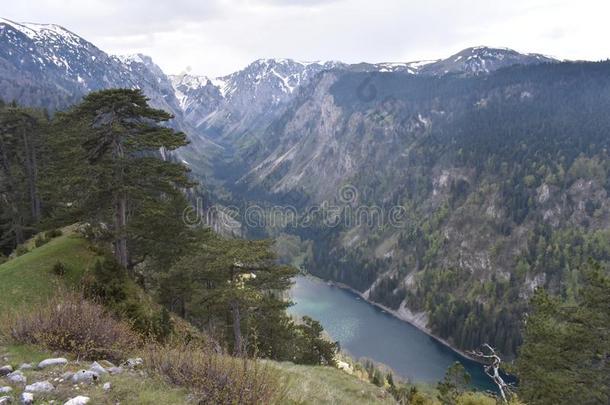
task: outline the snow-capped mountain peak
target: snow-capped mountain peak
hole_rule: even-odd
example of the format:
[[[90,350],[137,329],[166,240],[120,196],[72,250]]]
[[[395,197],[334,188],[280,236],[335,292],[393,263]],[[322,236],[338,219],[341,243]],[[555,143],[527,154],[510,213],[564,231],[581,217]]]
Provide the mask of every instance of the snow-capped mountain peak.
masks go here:
[[[77,35],[61,26],[54,24],[22,23],[15,22],[4,18],[0,18],[0,24],[5,24],[10,26],[14,29],[23,34],[32,40],[37,41],[57,41],[59,40],[67,42],[71,42],[76,44],[80,43],[82,39]]]
[[[423,73],[437,75],[441,75],[449,73],[470,74],[482,74],[513,65],[522,65],[557,62],[556,59],[539,54],[520,53],[512,49],[498,47],[494,48],[485,46],[475,46],[463,50],[447,58],[425,66],[421,71]]]

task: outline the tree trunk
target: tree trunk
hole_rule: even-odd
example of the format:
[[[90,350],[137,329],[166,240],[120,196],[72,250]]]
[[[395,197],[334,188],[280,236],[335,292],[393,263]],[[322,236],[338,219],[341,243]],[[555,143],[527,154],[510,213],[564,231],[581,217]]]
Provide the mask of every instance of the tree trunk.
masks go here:
[[[120,195],[117,200],[115,210],[115,230],[116,234],[115,243],[115,258],[123,267],[127,268],[128,263],[127,239],[125,234],[126,230],[127,216],[127,199],[125,195]]]
[[[124,190],[121,190],[116,197],[115,206],[115,257],[119,264],[126,268],[128,267],[128,257],[126,227],[127,223],[127,196]],[[125,187],[125,173],[124,164],[125,154],[123,145],[120,139],[116,139],[114,147],[114,156],[118,161],[119,169],[117,181],[117,185],[120,187]]]
[[[15,236],[15,244],[18,245],[24,243],[25,239],[23,231],[23,217],[19,209],[19,205],[15,198],[16,198],[16,189],[15,180],[13,177],[5,145],[0,137],[0,155],[2,167],[6,180],[6,191],[3,195],[3,200],[9,208],[11,212],[11,229]]]
[[[29,192],[31,213],[33,222],[36,223],[40,220],[40,201],[38,196],[37,183],[37,179],[36,154],[34,148],[29,141],[26,129],[22,129],[22,136],[25,154],[24,162],[26,171]]]
[[[239,357],[243,355],[244,351],[243,343],[243,339],[241,331],[241,317],[240,313],[239,304],[236,299],[231,302],[231,310],[233,318],[234,347],[234,355]]]

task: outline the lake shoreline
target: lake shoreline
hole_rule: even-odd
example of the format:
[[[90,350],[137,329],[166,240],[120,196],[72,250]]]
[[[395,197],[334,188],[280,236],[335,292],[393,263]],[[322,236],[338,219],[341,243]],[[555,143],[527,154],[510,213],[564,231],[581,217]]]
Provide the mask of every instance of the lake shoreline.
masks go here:
[[[454,347],[447,341],[433,334],[430,330],[403,316],[398,312],[387,307],[382,304],[372,301],[365,297],[363,293],[343,283],[330,280],[323,279],[308,273],[305,275],[329,284],[338,288],[349,291],[356,295],[369,304],[378,308],[391,315],[402,322],[408,323],[435,340],[439,343],[465,358],[483,365],[484,363],[480,359],[476,358],[461,350]]]

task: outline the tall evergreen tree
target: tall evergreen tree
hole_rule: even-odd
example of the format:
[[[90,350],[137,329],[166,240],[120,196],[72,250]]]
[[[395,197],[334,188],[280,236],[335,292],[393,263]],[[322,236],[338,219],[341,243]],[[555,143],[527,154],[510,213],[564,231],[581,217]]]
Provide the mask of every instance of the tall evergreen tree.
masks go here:
[[[75,174],[66,176],[70,185],[63,190],[72,190],[80,187],[80,197],[86,200],[79,203],[85,217],[93,221],[105,220],[111,223],[111,237],[116,259],[123,266],[129,268],[146,257],[146,251],[154,253],[154,249],[144,249],[140,258],[130,255],[130,249],[135,252],[139,243],[157,243],[161,247],[167,238],[156,238],[164,233],[162,227],[151,227],[148,220],[161,219],[165,216],[173,217],[171,223],[177,223],[175,208],[177,203],[185,204],[180,189],[192,186],[187,177],[188,168],[157,156],[187,144],[185,134],[161,125],[173,117],[167,112],[151,108],[140,89],[112,89],[91,93],[78,105],[70,111],[58,117],[58,126],[61,133],[56,145],[75,143],[80,145],[80,149],[71,148],[63,154],[65,166],[71,167],[65,160],[73,161]]]
[[[44,117],[40,112],[21,108],[12,103],[11,105],[0,107],[0,199],[3,208],[0,212],[0,245],[9,248],[22,243],[35,231],[35,225],[41,220],[41,201],[39,189],[39,155],[42,142],[42,135],[44,124]]]
[[[270,241],[264,240],[251,240],[225,239],[208,234],[195,252],[184,257],[171,270],[163,283],[167,287],[163,293],[165,302],[170,304],[171,309],[178,312],[201,327],[205,327],[209,330],[220,324],[224,324],[230,331],[227,337],[232,344],[235,355],[244,355],[249,348],[257,345],[249,345],[248,335],[263,332],[266,336],[252,336],[252,340],[260,338],[272,338],[274,332],[270,324],[279,325],[287,321],[281,316],[289,304],[282,295],[291,286],[291,279],[297,272],[293,268],[276,264]],[[268,324],[260,323],[255,327],[257,318]],[[272,352],[272,348],[266,348],[265,352]],[[278,322],[270,322],[271,318]]]
[[[581,273],[583,284],[576,299],[576,304],[564,304],[544,291],[538,289],[532,301],[532,311],[527,319],[524,335],[524,341],[517,362],[517,369],[520,380],[519,392],[521,397],[529,404],[537,405],[566,404],[606,404],[610,399],[610,384],[608,380],[610,373],[610,276],[597,264],[592,262]]]

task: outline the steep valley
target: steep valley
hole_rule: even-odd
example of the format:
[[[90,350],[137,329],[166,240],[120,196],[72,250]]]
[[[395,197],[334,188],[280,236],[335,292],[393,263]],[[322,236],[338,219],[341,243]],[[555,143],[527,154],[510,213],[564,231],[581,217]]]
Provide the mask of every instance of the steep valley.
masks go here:
[[[190,144],[168,157],[185,162],[201,185],[192,198],[204,196],[206,206],[234,207],[231,224],[246,236],[278,238],[283,260],[296,263],[318,277],[344,283],[372,300],[400,313],[463,351],[487,342],[513,358],[521,342],[520,327],[534,288],[543,286],[569,302],[580,282],[578,270],[589,258],[610,263],[610,135],[610,62],[563,62],[535,54],[521,54],[511,50],[476,46],[440,61],[348,65],[340,62],[302,62],[268,59],[258,60],[240,71],[218,78],[166,75],[147,56],[119,57],[109,55],[75,34],[55,25],[21,24],[3,19],[0,23],[0,89],[3,99],[59,111],[93,90],[114,87],[141,88],[154,105],[175,115],[171,125],[188,133]],[[271,222],[279,206],[282,220]]]

